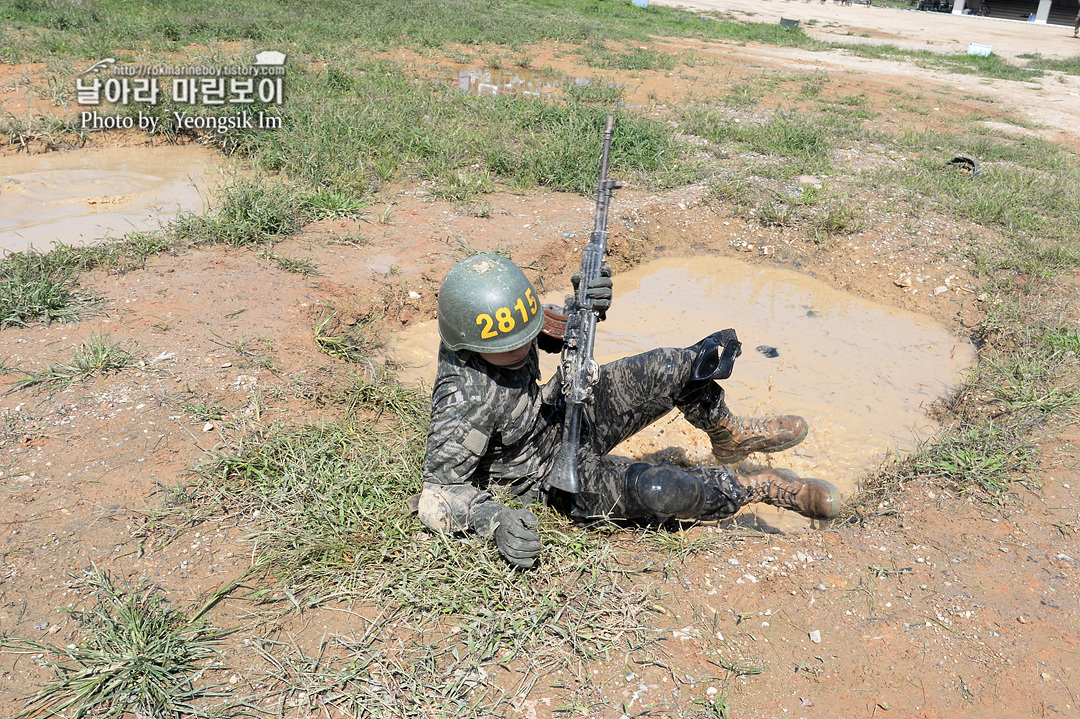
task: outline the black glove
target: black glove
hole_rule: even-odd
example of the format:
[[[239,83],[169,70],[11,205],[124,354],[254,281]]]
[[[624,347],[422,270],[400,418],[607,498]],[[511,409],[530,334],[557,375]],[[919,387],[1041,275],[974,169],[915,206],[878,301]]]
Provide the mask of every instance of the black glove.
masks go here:
[[[489,537],[493,536],[500,554],[511,564],[519,568],[525,569],[533,567],[541,549],[539,534],[535,530],[539,520],[527,509],[513,509],[493,503],[486,503],[477,507],[474,513],[473,526],[480,535]]]
[[[612,270],[608,265],[602,265],[600,272],[600,276],[593,280],[587,285],[586,296],[593,301],[593,307],[598,312],[600,319],[604,319],[612,301],[612,289],[613,285],[611,280]],[[576,296],[581,277],[580,272],[574,274],[571,279]]]

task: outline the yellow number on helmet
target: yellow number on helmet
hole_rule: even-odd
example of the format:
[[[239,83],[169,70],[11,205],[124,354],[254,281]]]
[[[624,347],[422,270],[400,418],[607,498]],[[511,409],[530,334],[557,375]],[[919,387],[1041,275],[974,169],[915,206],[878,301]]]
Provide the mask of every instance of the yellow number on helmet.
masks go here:
[[[487,314],[479,314],[476,319],[476,325],[484,325],[481,334],[481,338],[494,338],[498,336],[498,333],[493,329],[494,322],[491,316]]]
[[[507,333],[512,331],[515,325],[514,319],[509,308],[503,307],[496,310],[495,317],[498,321],[498,327],[500,332]]]

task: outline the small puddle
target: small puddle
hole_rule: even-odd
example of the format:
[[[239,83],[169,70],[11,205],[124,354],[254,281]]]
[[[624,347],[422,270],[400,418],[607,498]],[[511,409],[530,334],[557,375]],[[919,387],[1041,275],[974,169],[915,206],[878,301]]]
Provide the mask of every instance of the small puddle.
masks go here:
[[[459,72],[457,78],[457,89],[463,92],[480,96],[538,96],[560,95],[568,86],[588,87],[591,83],[589,78],[522,69],[512,70],[481,69],[464,69]]]
[[[599,325],[595,353],[601,363],[662,346],[687,346],[718,329],[734,326],[744,347],[731,378],[723,382],[731,408],[743,416],[794,413],[806,417],[812,427],[805,442],[772,458],[755,454],[749,459],[830,480],[847,495],[855,491],[858,480],[889,452],[914,448],[916,438],[929,436],[938,429],[925,412],[933,401],[957,388],[974,357],[973,347],[928,318],[861,299],[794,271],[762,267],[727,258],[693,257],[652,261],[615,277],[615,301],[606,321]],[[708,438],[673,412],[620,446],[615,452],[632,457],[680,456],[692,463],[703,464],[712,461]],[[433,384],[438,341],[436,324],[432,321],[396,335],[388,350],[394,358],[407,364],[402,380]],[[809,525],[799,515],[753,504],[756,526],[787,531]],[[545,378],[557,368],[556,357],[541,353]],[[762,345],[777,349],[774,359],[754,349]],[[545,299],[561,303],[562,292]]]
[[[209,190],[220,178],[219,168],[224,164],[220,154],[198,145],[76,150],[2,158],[0,165],[0,252],[22,251],[30,247],[47,252],[55,241],[70,245],[85,245],[106,237],[120,237],[129,232],[151,230],[171,221],[181,211],[204,212]]]

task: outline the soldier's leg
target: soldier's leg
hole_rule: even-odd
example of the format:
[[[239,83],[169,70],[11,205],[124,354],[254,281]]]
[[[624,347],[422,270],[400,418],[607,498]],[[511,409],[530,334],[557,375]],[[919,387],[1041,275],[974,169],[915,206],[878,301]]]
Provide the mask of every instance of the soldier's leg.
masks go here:
[[[711,379],[692,379],[702,366],[714,366],[716,358],[702,355],[699,345],[684,349],[668,348],[654,350],[601,366],[593,402],[586,406],[589,445],[594,453],[601,456],[626,439],[677,407],[693,425],[706,431],[712,440],[714,454],[723,462],[737,462],[752,452],[775,452],[790,448],[803,440],[809,428],[802,418],[789,415],[766,419],[745,419],[737,417],[724,402],[724,390]],[[717,353],[714,345],[709,351]]]
[[[636,463],[622,457],[601,457],[583,466],[583,490],[576,498],[576,514],[580,517],[615,519],[641,519],[661,522],[670,519],[718,519],[734,514],[742,505],[743,491],[738,484],[732,471],[725,467],[706,467],[682,468],[666,463],[655,465]]]
[[[791,415],[763,418],[742,418],[735,415],[725,402],[723,388],[711,380],[690,387],[677,401],[677,405],[691,424],[707,433],[712,441],[713,453],[721,463],[734,463],[743,459],[753,452],[776,452],[788,449],[800,443],[808,434],[808,424],[802,417]]]
[[[713,520],[731,516],[747,503],[760,502],[792,510],[812,519],[831,519],[839,512],[840,495],[830,483],[815,479],[802,479],[787,470],[769,470],[753,473],[739,473],[727,466],[707,466],[682,468],[666,463],[651,465],[615,458],[600,458],[587,473],[577,512],[579,517],[665,521],[671,518]]]
[[[601,366],[598,381],[594,388],[593,401],[585,406],[588,430],[588,443],[596,456],[603,456],[618,444],[671,411],[689,379],[693,354],[687,349],[663,348],[626,358]]]

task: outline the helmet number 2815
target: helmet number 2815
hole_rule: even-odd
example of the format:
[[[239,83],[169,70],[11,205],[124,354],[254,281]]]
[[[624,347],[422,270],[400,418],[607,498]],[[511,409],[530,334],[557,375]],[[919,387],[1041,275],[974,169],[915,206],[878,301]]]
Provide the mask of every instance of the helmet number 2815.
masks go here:
[[[497,337],[500,333],[505,334],[513,331],[516,324],[511,308],[501,307],[496,310],[494,319],[488,313],[483,313],[476,316],[476,324],[482,326],[481,337],[487,339]],[[525,299],[528,303],[528,310],[524,300],[520,297],[512,308],[520,313],[524,323],[528,323],[530,316],[535,316],[538,310],[538,304],[532,293],[532,288],[527,288],[525,294]]]

